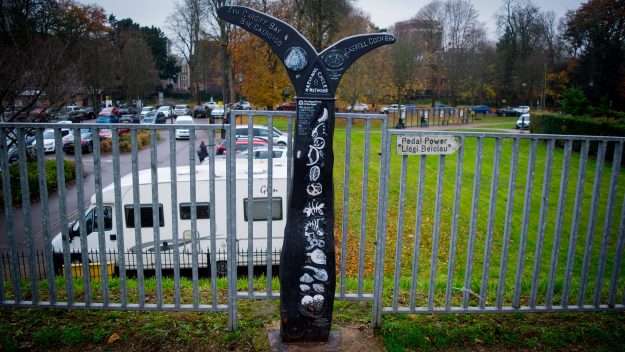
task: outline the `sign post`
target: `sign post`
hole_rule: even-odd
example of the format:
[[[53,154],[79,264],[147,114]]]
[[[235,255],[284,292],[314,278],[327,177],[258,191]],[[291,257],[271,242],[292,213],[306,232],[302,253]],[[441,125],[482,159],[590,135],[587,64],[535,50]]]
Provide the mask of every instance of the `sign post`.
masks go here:
[[[289,201],[289,211],[281,256],[280,272],[281,294],[281,322],[280,335],[282,342],[325,342],[329,339],[336,282],[334,232],[333,157],[332,147],[335,117],[335,92],[341,77],[354,61],[366,53],[380,46],[393,43],[396,39],[392,34],[384,33],[358,35],[342,39],[320,53],[316,51],[306,38],[285,22],[249,8],[237,6],[224,6],[217,11],[221,19],[239,26],[266,41],[285,66],[297,96],[296,122],[293,148],[293,187]]]

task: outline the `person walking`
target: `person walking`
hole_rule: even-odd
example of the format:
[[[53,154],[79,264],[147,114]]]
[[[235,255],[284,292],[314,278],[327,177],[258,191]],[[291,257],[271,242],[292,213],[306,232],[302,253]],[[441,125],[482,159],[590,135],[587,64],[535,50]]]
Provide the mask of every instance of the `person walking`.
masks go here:
[[[204,141],[201,141],[199,148],[199,149],[197,152],[200,162],[201,163],[207,156],[208,158],[208,153],[206,143],[205,145]]]

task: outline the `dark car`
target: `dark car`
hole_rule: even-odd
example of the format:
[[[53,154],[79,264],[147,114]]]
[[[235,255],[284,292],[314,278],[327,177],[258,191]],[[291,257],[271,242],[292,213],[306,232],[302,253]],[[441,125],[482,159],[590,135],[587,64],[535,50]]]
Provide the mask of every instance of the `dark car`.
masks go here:
[[[114,123],[119,123],[120,121],[119,117],[117,115],[109,114],[100,114],[96,120],[96,123],[105,123],[109,124]]]
[[[519,112],[515,109],[511,107],[505,107],[497,110],[496,114],[498,115],[496,116],[519,116]]]
[[[80,129],[80,139],[81,149],[83,153],[93,153],[93,135],[94,133],[92,129]],[[79,130],[75,130],[63,138],[63,150],[67,153],[73,154],[75,152],[74,137],[74,133]]]
[[[490,108],[486,105],[477,105],[473,107],[469,110],[477,114],[480,113],[484,114],[485,115],[490,112]]]
[[[119,119],[119,123],[135,123],[137,124],[141,122],[141,121],[138,115],[136,114],[123,114]]]
[[[138,112],[135,108],[131,107],[127,107],[129,108],[119,108],[119,109],[117,113],[118,116],[131,114],[135,115],[139,113]]]
[[[207,118],[209,114],[205,108],[201,106],[197,105],[196,105],[193,110],[193,117],[196,118]]]

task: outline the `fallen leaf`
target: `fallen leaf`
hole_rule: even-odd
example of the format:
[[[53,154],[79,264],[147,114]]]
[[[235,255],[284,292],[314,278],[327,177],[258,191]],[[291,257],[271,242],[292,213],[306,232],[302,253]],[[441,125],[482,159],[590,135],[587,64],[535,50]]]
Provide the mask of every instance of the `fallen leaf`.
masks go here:
[[[112,344],[120,339],[120,336],[116,333],[112,333],[114,334],[110,335],[107,341],[108,344]]]

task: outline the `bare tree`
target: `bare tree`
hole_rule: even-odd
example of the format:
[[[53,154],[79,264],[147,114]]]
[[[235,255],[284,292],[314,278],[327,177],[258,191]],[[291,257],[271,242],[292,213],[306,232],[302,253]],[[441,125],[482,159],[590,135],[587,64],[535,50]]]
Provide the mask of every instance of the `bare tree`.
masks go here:
[[[231,103],[236,100],[236,95],[234,82],[233,61],[232,54],[229,46],[231,41],[231,37],[233,29],[233,25],[219,19],[217,12],[218,9],[224,6],[233,5],[234,0],[205,0],[207,10],[209,27],[206,33],[210,38],[217,41],[220,46],[222,65],[222,93],[225,104]]]
[[[167,20],[169,28],[175,35],[175,47],[185,60],[189,68],[189,74],[191,93],[199,105],[198,85],[195,79],[196,63],[195,56],[198,43],[205,31],[204,25],[207,19],[207,15],[204,0],[181,0],[175,3],[174,13],[169,16]]]

